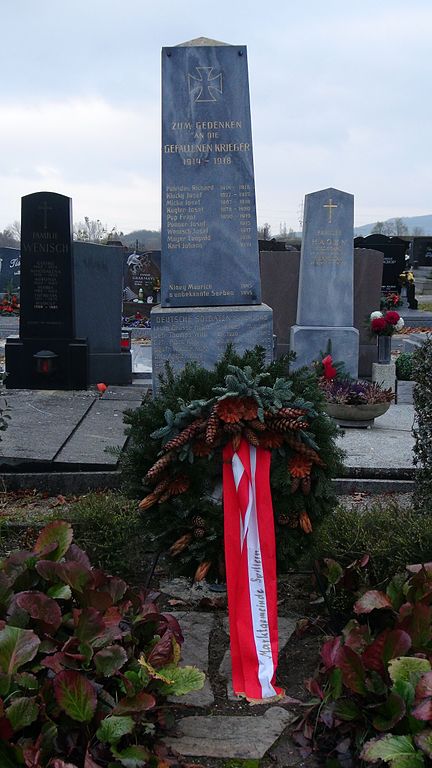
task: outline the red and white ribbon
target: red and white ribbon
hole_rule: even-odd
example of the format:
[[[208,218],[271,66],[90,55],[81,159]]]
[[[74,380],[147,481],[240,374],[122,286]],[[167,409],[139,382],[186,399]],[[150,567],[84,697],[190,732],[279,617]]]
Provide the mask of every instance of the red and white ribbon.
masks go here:
[[[226,445],[223,452],[223,482],[225,550],[233,687],[235,693],[254,700],[268,699],[283,693],[274,685],[278,655],[277,596],[274,522],[269,477],[271,452],[251,445],[243,439],[236,453],[230,444]]]

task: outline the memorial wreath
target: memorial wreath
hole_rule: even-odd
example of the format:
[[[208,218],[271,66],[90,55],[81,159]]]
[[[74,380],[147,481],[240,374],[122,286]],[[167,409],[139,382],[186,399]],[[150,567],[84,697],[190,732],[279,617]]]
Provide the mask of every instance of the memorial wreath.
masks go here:
[[[126,413],[131,441],[123,459],[123,471],[131,493],[143,496],[140,505],[146,532],[161,550],[169,551],[173,559],[173,570],[192,575],[198,580],[206,577],[224,579],[223,525],[221,480],[227,445],[235,454],[243,443],[271,452],[270,485],[275,521],[279,567],[286,570],[308,546],[307,537],[316,521],[335,506],[336,501],[330,480],[340,470],[341,452],[335,444],[336,427],[323,411],[323,398],[314,372],[304,369],[288,374],[288,357],[265,366],[263,349],[257,348],[240,357],[229,347],[222,360],[210,372],[190,362],[179,375],[174,375],[168,363],[156,398],[148,397],[140,408]]]

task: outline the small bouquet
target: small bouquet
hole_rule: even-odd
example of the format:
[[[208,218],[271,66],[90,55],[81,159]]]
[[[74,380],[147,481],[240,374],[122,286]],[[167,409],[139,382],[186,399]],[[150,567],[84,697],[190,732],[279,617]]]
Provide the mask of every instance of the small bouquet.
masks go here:
[[[381,298],[380,303],[380,310],[389,310],[394,309],[397,307],[402,306],[403,302],[399,294],[397,293],[389,293]]]
[[[384,313],[380,311],[375,311],[371,313],[369,321],[369,329],[372,336],[391,336],[395,333],[399,332],[404,326],[404,320],[400,317],[399,313],[393,310],[389,310]]]

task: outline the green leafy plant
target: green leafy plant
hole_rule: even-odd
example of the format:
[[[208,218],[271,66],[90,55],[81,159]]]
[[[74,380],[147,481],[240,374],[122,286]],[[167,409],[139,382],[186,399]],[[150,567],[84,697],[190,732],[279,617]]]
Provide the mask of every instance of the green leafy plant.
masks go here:
[[[429,559],[432,548],[432,528],[425,523],[424,515],[409,507],[401,506],[396,500],[390,498],[379,503],[366,498],[363,505],[345,506],[343,502],[329,515],[322,519],[313,534],[312,549],[313,556],[317,559],[332,558],[345,568],[353,561],[360,559],[364,553],[368,553],[369,559],[367,569],[370,586],[381,585],[398,572],[404,571],[408,562],[421,562]]]
[[[141,407],[125,414],[131,440],[122,460],[123,474],[130,492],[144,497],[141,503],[144,528],[149,539],[161,550],[170,550],[174,571],[202,576],[209,572],[212,577],[223,578],[223,516],[221,499],[222,447],[230,440],[234,447],[242,436],[253,444],[272,450],[271,485],[276,524],[279,565],[283,570],[308,548],[306,531],[310,531],[312,524],[332,509],[336,501],[330,478],[341,471],[341,452],[336,445],[337,426],[323,412],[323,398],[314,372],[306,369],[288,374],[288,357],[267,366],[264,361],[264,351],[259,348],[239,356],[229,347],[223,358],[211,372],[191,363],[177,376],[167,365],[157,397],[146,400]]]
[[[0,765],[34,768],[95,768],[108,765],[139,768],[157,763],[153,749],[158,726],[164,719],[162,704],[167,693],[180,694],[202,687],[205,677],[195,668],[178,666],[182,637],[180,628],[174,617],[159,612],[154,602],[156,594],[132,589],[121,579],[92,568],[86,553],[73,543],[73,530],[67,521],[54,521],[42,530],[32,550],[14,552],[0,564]]]
[[[414,462],[417,467],[414,495],[414,503],[416,508],[424,513],[429,515],[432,504],[432,381],[431,377],[432,363],[432,336],[428,335],[427,339],[413,352],[413,365],[415,369],[416,382],[414,387],[413,394],[415,413],[415,422],[413,432],[415,440],[414,449]]]
[[[408,566],[408,577],[401,574],[392,580],[385,591],[368,590],[355,602],[354,609],[355,617],[344,628],[341,635],[328,639],[321,648],[321,666],[317,677],[308,681],[308,688],[315,698],[296,737],[305,755],[315,751],[327,757],[327,765],[339,766],[358,765],[358,757],[367,763],[383,760],[394,768],[402,768],[427,766],[432,755],[432,667],[430,659],[432,651],[432,563]]]
[[[412,353],[403,352],[396,358],[396,372],[398,380],[408,381],[412,379],[413,369],[413,357]]]

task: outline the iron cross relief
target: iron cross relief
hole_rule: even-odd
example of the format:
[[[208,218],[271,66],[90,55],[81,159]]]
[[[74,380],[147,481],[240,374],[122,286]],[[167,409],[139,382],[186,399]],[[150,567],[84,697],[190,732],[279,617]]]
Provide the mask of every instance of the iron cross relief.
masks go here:
[[[52,210],[52,207],[48,206],[46,201],[44,201],[43,205],[39,206],[38,205],[38,210],[42,210],[44,219],[43,223],[43,227],[46,231],[48,227],[47,222],[47,213]]]
[[[217,94],[221,95],[223,91],[222,86],[222,73],[213,76],[213,67],[198,67],[197,65],[196,69],[198,76],[188,74],[188,81],[189,93],[193,98],[193,102],[213,102],[217,101]]]
[[[328,208],[328,215],[329,213],[328,223],[332,223],[332,209],[339,207],[335,204],[332,204],[332,200],[330,197],[328,203],[323,205],[324,208]]]

